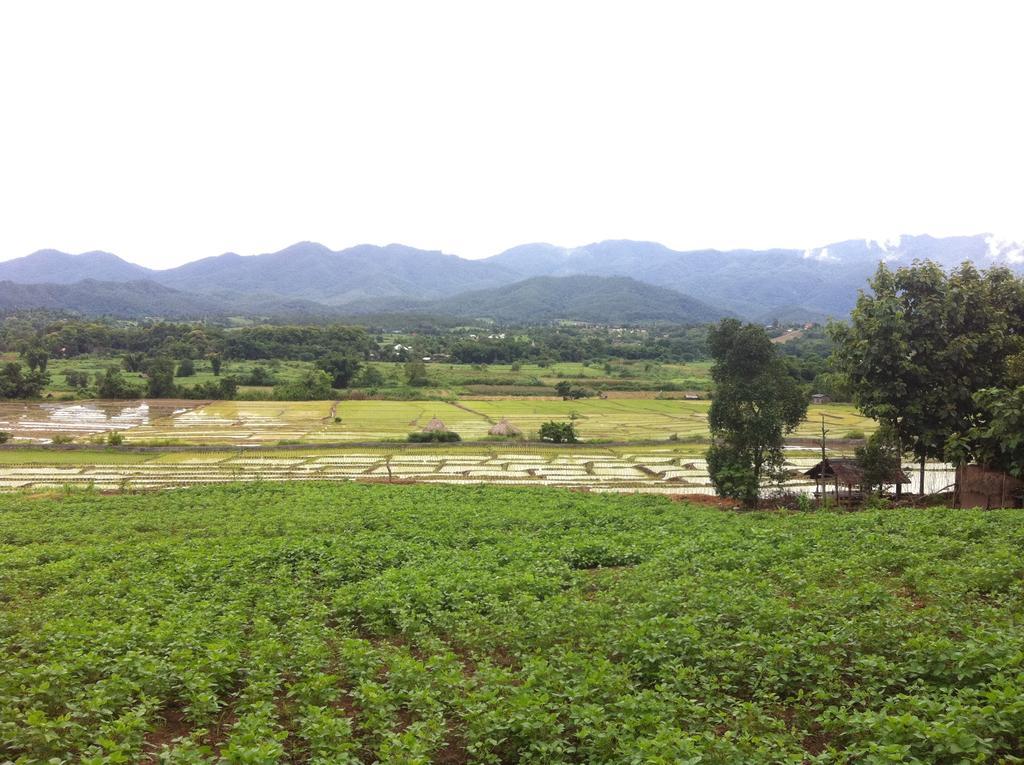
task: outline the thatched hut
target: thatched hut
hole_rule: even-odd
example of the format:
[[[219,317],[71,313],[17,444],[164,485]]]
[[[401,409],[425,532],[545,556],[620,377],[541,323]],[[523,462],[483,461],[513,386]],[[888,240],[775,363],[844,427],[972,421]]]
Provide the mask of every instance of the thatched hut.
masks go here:
[[[489,435],[509,437],[522,435],[522,431],[507,420],[504,416],[500,421],[491,427],[488,431]]]
[[[423,429],[424,432],[444,432],[448,430],[445,424],[441,420],[434,416]]]
[[[860,492],[864,489],[865,482],[864,469],[855,458],[826,458],[804,473],[805,476],[813,479],[821,486],[820,493],[824,494],[829,486],[834,486],[836,498],[840,498],[840,487],[846,488],[848,498],[853,499],[855,487]],[[886,477],[885,484],[908,484],[912,482],[898,466],[890,475]]]

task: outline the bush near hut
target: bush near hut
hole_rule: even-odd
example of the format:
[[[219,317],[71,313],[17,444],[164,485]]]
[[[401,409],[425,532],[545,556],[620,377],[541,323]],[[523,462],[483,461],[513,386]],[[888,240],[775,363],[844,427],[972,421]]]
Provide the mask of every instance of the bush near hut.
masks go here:
[[[412,432],[408,434],[407,441],[411,443],[439,443],[458,442],[462,440],[460,435],[456,432],[447,430],[435,430],[431,431],[424,431]]]
[[[541,425],[539,431],[540,440],[555,443],[574,443],[578,442],[578,435],[574,423],[570,422],[562,422],[550,421]]]

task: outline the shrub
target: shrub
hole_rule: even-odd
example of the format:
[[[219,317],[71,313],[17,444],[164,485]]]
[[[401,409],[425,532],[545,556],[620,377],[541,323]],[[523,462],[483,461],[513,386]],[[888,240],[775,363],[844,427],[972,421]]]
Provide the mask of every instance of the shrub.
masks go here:
[[[249,386],[257,386],[259,387],[275,385],[276,381],[270,371],[265,366],[255,365],[247,375],[241,379],[241,384]]]
[[[759,482],[751,461],[742,451],[728,445],[716,444],[707,451],[707,458],[709,477],[719,496],[740,500],[750,505],[756,504],[759,493]]]
[[[106,438],[106,443],[110,446],[119,446],[123,444],[124,440],[123,434],[117,431],[110,431]]]
[[[332,385],[332,377],[326,372],[318,368],[306,371],[299,380],[287,383],[282,383],[275,386],[274,391],[274,398],[281,400],[320,400],[333,399],[335,394]]]
[[[539,432],[540,440],[555,443],[576,443],[578,439],[575,425],[571,422],[560,422],[550,421],[541,425]]]
[[[456,442],[461,441],[461,437],[457,432],[451,431],[418,431],[409,433],[406,440],[411,443],[436,443]]]
[[[102,377],[98,377],[97,384],[97,392],[100,398],[109,399],[124,399],[137,397],[140,392],[139,388],[129,383],[124,377],[120,369],[111,366]]]
[[[74,370],[67,370],[64,375],[66,381],[69,386],[78,389],[80,389],[88,387],[89,381],[89,376],[87,372]]]
[[[565,400],[574,400],[592,397],[596,395],[595,391],[581,386],[573,385],[563,380],[554,386],[557,393]]]
[[[11,437],[11,433],[4,431],[0,431],[0,444],[7,442]]]
[[[194,363],[191,359],[187,358],[179,362],[176,374],[177,377],[184,377],[193,376],[195,373]]]
[[[850,429],[844,436],[845,439],[852,440],[862,440],[865,438],[865,434],[863,430],[857,429]]]
[[[67,444],[72,442],[73,438],[71,435],[65,434],[56,434],[51,439],[53,444]]]

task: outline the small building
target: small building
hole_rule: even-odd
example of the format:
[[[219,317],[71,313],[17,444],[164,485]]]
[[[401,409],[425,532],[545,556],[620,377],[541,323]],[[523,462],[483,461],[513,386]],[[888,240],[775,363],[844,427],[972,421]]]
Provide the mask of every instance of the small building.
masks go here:
[[[499,436],[510,437],[522,435],[522,431],[508,421],[508,419],[503,417],[499,422],[494,425],[489,429],[488,434],[494,436]]]
[[[852,458],[826,458],[807,471],[802,475],[814,479],[819,486],[818,496],[824,496],[827,492],[829,486],[833,486],[837,500],[842,499],[841,488],[846,488],[846,499],[851,500],[860,496],[865,488],[864,470],[857,460]],[[885,485],[907,484],[911,483],[910,479],[899,467],[885,479]]]
[[[957,468],[956,476],[958,489],[954,504],[962,508],[1017,508],[1024,507],[1024,481],[1003,472],[989,469],[979,465],[965,465]]]
[[[684,400],[700,400],[699,394],[695,393],[684,393]]]
[[[811,395],[811,403],[816,405],[825,404],[831,403],[831,397],[826,394],[820,393],[816,393]]]
[[[424,432],[444,432],[448,430],[445,424],[441,420],[434,416],[423,429]]]

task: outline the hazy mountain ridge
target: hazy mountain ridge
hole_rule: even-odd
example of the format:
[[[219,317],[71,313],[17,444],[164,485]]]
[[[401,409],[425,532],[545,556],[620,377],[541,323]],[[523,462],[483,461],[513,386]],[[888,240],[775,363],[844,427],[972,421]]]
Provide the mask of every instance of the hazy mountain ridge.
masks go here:
[[[270,295],[201,295],[176,290],[151,281],[113,282],[86,280],[72,284],[18,284],[0,281],[0,313],[37,308],[134,319],[148,318],[189,319],[253,316],[298,320],[353,319],[374,315],[415,315],[473,319],[485,319],[513,323],[547,322],[560,320],[624,324],[659,321],[689,324],[712,322],[727,314],[688,296],[623,277],[571,276],[567,277],[537,277],[498,288],[466,292],[438,300],[412,300],[404,298],[366,300],[340,306],[330,306],[305,300],[282,298]]]
[[[356,315],[363,313],[410,313],[468,318],[487,318],[502,322],[521,323],[531,321],[543,322],[569,320],[593,323],[628,324],[661,321],[685,324],[696,324],[712,322],[731,314],[676,291],[643,283],[629,277],[605,277],[585,275],[558,277],[538,276],[497,288],[466,292],[444,299],[432,301],[393,300],[389,301],[363,301],[340,308]]]
[[[366,301],[380,301],[380,309],[396,301],[428,302],[469,292],[504,287],[535,277],[597,276],[625,277],[687,295],[699,295],[701,304],[752,319],[769,321],[777,313],[810,319],[846,315],[880,260],[897,266],[928,257],[949,268],[969,259],[981,267],[1000,264],[1024,271],[1024,245],[983,234],[957,237],[903,236],[891,241],[851,240],[808,250],[789,249],[676,251],[656,242],[609,240],[568,249],[545,243],[524,244],[479,261],[400,245],[358,245],[337,252],[313,242],[300,242],[277,252],[250,257],[231,253],[200,259],[169,270],[148,269],[102,251],[71,255],[48,249],[0,264],[0,280],[21,284],[74,284],[87,279],[103,282],[149,281],[193,296],[214,296],[221,309],[227,303],[265,315],[268,309],[294,310],[297,315],[331,311],[328,307],[349,307],[362,312]],[[24,290],[1,304],[28,299]],[[620,300],[631,300],[627,289]]]
[[[216,300],[183,293],[146,280],[124,281],[103,281],[88,279],[69,284],[53,283],[31,284],[19,284],[9,281],[0,281],[0,311],[4,312],[31,309],[67,310],[94,316],[107,315],[122,318],[162,317],[172,319],[222,315],[223,305]]]

